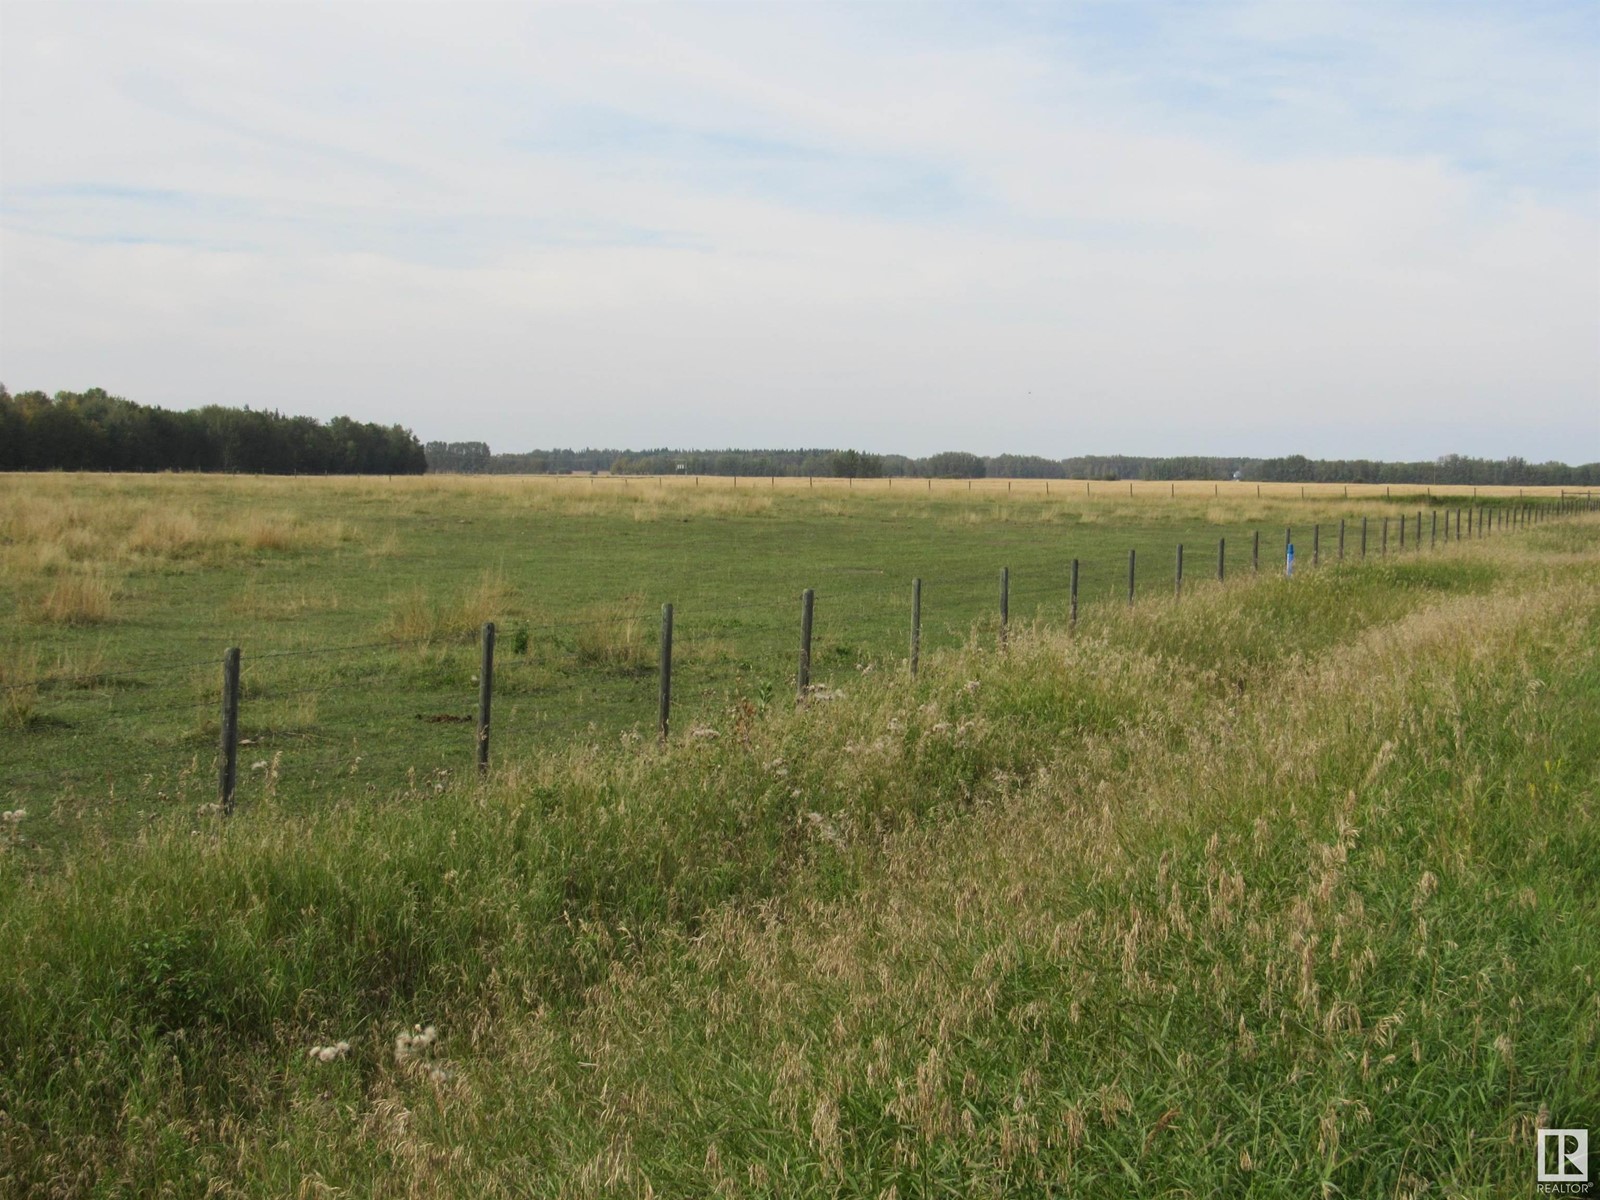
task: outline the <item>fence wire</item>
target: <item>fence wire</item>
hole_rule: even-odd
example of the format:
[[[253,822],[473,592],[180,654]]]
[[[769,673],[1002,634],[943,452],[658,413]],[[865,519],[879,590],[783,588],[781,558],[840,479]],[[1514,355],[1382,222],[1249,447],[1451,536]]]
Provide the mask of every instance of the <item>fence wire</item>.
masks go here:
[[[387,638],[327,645],[244,648],[240,685],[238,800],[294,795],[313,797],[356,780],[376,790],[433,790],[475,770],[481,647],[464,628],[442,637]],[[0,685],[0,697],[31,706],[22,724],[0,735],[0,791],[11,804],[52,797],[126,821],[162,806],[204,805],[215,798],[221,717],[221,659],[149,658],[104,669],[38,676]],[[626,602],[601,615],[549,621],[509,612],[498,617],[490,744],[494,761],[514,760],[537,748],[656,737],[660,610]],[[800,653],[800,586],[740,580],[733,568],[704,575],[674,603],[673,736],[795,697]],[[931,557],[932,574],[921,576],[921,654],[999,636],[1002,566],[1008,570],[1009,623],[1066,623],[1070,615],[1072,564],[1077,557],[1079,616],[1128,601],[1128,559],[1073,555],[1073,527],[1019,524],[984,551]],[[1358,522],[1346,522],[1341,560],[1337,525],[1282,528],[1217,527],[1203,540],[1184,543],[1182,592],[1217,585],[1218,541],[1223,540],[1225,578],[1284,570],[1285,541],[1295,540],[1299,570],[1312,568],[1312,541],[1320,567],[1413,556],[1532,527],[1545,517],[1518,507],[1485,524],[1484,508],[1445,506],[1410,515],[1404,548],[1394,517],[1385,546],[1382,521],[1367,521],[1365,556]],[[838,691],[865,673],[906,669],[910,657],[912,578],[819,552],[820,530],[809,542],[811,566],[791,572],[814,582],[811,684]],[[1172,597],[1177,590],[1177,552],[1168,529],[1151,524],[1125,529],[1134,558],[1134,603]]]

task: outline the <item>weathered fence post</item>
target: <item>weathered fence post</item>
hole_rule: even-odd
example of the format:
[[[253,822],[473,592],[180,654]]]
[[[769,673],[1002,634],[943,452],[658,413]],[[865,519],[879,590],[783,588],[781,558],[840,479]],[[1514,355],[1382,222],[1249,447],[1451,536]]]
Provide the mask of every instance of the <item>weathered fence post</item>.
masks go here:
[[[1435,549],[1437,544],[1438,514],[1436,510],[1431,513],[1429,546],[1431,551]]]
[[[999,588],[1000,621],[999,630],[999,639],[1001,647],[1005,646],[1007,639],[1009,616],[1009,567],[1002,567],[1000,571]]]
[[[476,732],[476,759],[479,775],[487,775],[489,763],[493,666],[494,660],[495,626],[492,621],[482,626],[482,642],[479,681],[479,699]]]
[[[920,627],[922,580],[916,577],[913,581],[912,593],[910,648],[910,674],[914,679],[918,675],[920,654]]]
[[[1342,563],[1345,551],[1345,542],[1346,522],[1345,518],[1340,518],[1338,540],[1337,560]]]
[[[1416,513],[1415,544],[1415,549],[1420,552],[1421,546],[1422,518],[1422,514],[1420,510]]]
[[[1217,578],[1219,583],[1223,582],[1225,578],[1225,548],[1226,538],[1219,538],[1217,564]]]
[[[1183,543],[1178,543],[1176,549],[1175,586],[1175,598],[1181,598],[1183,575]]]
[[[1128,603],[1130,607],[1134,604],[1135,586],[1136,550],[1130,549],[1128,567]]]
[[[1360,549],[1360,556],[1363,561],[1367,555],[1368,533],[1368,517],[1364,515],[1362,519]]]
[[[662,610],[659,663],[658,716],[658,732],[660,741],[665,744],[668,739],[670,719],[673,624],[673,604],[665,603]]]
[[[234,646],[224,653],[219,752],[219,798],[223,813],[230,816],[233,811],[237,774],[238,720],[240,665],[240,649]]]
[[[1254,573],[1259,573],[1259,557],[1260,535],[1259,530],[1253,531],[1252,552],[1252,569]]]
[[[1078,617],[1079,577],[1079,560],[1074,558],[1071,565],[1070,586],[1070,608],[1069,623],[1070,627],[1075,628]]]
[[[1406,533],[1407,521],[1403,514],[1399,520],[1399,550],[1402,554],[1406,545]]]
[[[1390,519],[1387,515],[1383,519],[1381,549],[1381,556],[1386,557],[1387,551],[1388,535]]]
[[[1313,538],[1313,568],[1317,567],[1320,562],[1320,523],[1314,523]]]
[[[814,589],[807,588],[803,591],[801,637],[797,676],[797,698],[803,700],[810,685],[810,676],[814,597]]]

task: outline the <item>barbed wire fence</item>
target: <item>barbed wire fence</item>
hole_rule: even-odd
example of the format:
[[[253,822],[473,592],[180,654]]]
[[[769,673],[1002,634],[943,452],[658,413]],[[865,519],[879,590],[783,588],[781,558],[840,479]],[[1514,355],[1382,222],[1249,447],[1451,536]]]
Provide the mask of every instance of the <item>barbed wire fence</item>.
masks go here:
[[[895,582],[881,569],[853,567],[797,597],[768,590],[707,589],[659,609],[625,602],[603,616],[545,621],[506,617],[448,636],[383,639],[252,652],[235,646],[219,661],[155,656],[113,668],[51,673],[0,685],[0,709],[26,718],[11,722],[4,786],[12,801],[86,795],[126,801],[134,818],[153,817],[177,804],[227,813],[242,799],[337,790],[442,789],[452,779],[554,744],[700,736],[717,715],[836,694],[850,678],[874,671],[918,671],[923,655],[979,637],[1004,643],[1014,622],[1076,625],[1081,608],[1183,595],[1187,589],[1269,569],[1288,575],[1333,564],[1415,556],[1600,508],[1595,495],[1580,492],[1543,504],[1474,505],[1311,525],[1300,530],[1223,532],[1213,544],[1176,544],[1164,563],[1130,548],[1126,561],[1070,559],[1051,571],[1013,572],[982,552],[939,561],[937,574]]]

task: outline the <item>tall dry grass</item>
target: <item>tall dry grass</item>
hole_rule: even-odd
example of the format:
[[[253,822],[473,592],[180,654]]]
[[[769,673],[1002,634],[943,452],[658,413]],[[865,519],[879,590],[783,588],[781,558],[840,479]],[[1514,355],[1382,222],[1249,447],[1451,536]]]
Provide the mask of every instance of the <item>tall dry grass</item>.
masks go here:
[[[35,609],[37,620],[51,624],[77,626],[101,624],[114,618],[114,587],[106,578],[96,571],[58,576],[40,598]]]
[[[13,646],[0,653],[0,724],[7,728],[19,729],[27,726],[32,719],[37,705],[41,675],[39,655],[36,650],[26,650]]]
[[[23,581],[61,574],[71,568],[122,571],[153,563],[197,562],[202,564],[229,561],[239,553],[297,553],[334,548],[357,539],[356,529],[343,519],[313,519],[279,503],[285,496],[281,488],[251,481],[150,477],[11,476],[0,477],[0,563],[13,578]]]
[[[483,571],[477,580],[439,598],[425,585],[417,585],[392,599],[388,616],[380,627],[382,635],[397,642],[425,644],[471,639],[483,625],[503,615],[515,592],[501,571],[496,568]]]
[[[583,666],[626,673],[646,671],[654,665],[656,657],[656,633],[644,616],[646,606],[642,597],[632,596],[613,602],[588,606],[572,621],[577,661]]]

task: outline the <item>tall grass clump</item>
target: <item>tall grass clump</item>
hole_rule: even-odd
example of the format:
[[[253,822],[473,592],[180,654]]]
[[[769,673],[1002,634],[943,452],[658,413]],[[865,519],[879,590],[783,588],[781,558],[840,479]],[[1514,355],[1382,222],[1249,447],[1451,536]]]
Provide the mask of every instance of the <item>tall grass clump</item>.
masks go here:
[[[25,728],[32,721],[38,700],[40,676],[40,664],[37,652],[24,652],[12,647],[0,656],[0,726],[13,729]]]
[[[46,623],[71,626],[99,624],[113,619],[113,587],[100,573],[73,573],[59,576],[39,599],[36,611],[39,620]]]
[[[418,585],[392,599],[389,614],[380,627],[382,635],[398,643],[431,644],[472,639],[483,624],[503,615],[513,593],[503,574],[491,568],[483,572],[476,581],[445,597],[436,599],[426,587]]]
[[[642,616],[643,599],[635,596],[614,602],[590,606],[584,609],[573,623],[576,659],[580,665],[625,673],[634,673],[649,670],[654,663],[656,649],[655,634]]]

